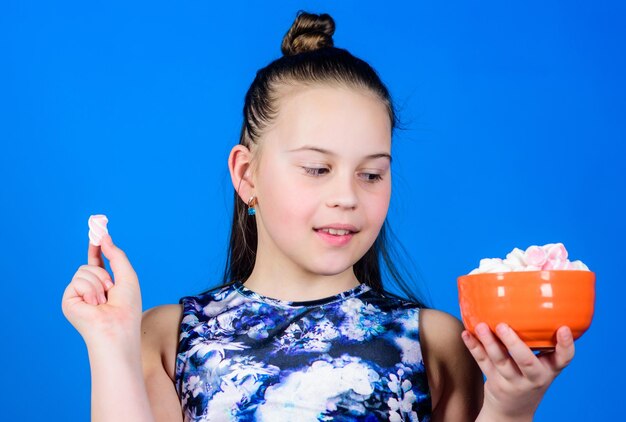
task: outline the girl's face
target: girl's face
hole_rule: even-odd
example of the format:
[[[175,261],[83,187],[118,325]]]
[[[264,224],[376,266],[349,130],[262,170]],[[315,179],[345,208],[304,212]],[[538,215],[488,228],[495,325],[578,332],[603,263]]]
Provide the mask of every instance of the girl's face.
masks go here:
[[[280,98],[278,118],[263,136],[253,190],[258,199],[256,219],[259,233],[257,255],[257,264],[263,260],[276,268],[287,270],[293,268],[317,275],[333,275],[352,270],[352,266],[362,257],[375,241],[387,214],[391,191],[391,125],[385,105],[377,98],[349,88],[325,87],[296,88]]]

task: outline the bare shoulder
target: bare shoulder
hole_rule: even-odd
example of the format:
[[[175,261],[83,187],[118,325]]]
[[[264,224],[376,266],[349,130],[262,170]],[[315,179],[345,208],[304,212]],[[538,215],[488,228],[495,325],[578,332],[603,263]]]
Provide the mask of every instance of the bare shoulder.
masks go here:
[[[178,323],[181,319],[183,310],[181,304],[168,304],[166,305],[160,305],[144,311],[142,318],[142,327],[145,326],[154,329],[167,329],[172,327],[168,323],[174,321]]]
[[[463,356],[465,347],[460,336],[463,330],[463,324],[455,317],[445,312],[433,309],[422,309],[420,312],[420,341],[430,384],[433,402],[436,402],[443,392],[446,373],[449,373],[452,364],[453,366],[458,360],[459,355]]]
[[[143,313],[141,330],[142,336],[142,353],[145,367],[154,364],[161,364],[171,379],[174,380],[175,358],[178,342],[179,332],[182,315],[182,305],[176,304],[170,304],[157,306],[148,310]]]
[[[429,343],[429,346],[435,350],[446,353],[448,348],[458,344],[464,346],[461,339],[461,333],[464,328],[462,323],[455,317],[445,312],[433,309],[422,309],[420,312],[420,323],[423,333],[420,329],[420,336],[425,342]]]
[[[482,404],[483,392],[483,378],[478,366],[467,349],[461,337],[464,327],[462,323],[455,317],[445,312],[432,309],[421,309],[420,314],[420,341],[430,387],[433,407],[433,421],[442,420],[473,420],[478,413]]]

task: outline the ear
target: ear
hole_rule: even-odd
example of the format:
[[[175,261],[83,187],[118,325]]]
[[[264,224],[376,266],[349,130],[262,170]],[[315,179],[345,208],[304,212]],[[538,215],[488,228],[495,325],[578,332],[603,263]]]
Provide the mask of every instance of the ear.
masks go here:
[[[252,154],[248,148],[243,145],[239,144],[232,148],[229,156],[228,163],[231,179],[234,187],[240,197],[246,204],[250,198],[254,193],[254,182],[252,176],[252,169],[251,164]]]

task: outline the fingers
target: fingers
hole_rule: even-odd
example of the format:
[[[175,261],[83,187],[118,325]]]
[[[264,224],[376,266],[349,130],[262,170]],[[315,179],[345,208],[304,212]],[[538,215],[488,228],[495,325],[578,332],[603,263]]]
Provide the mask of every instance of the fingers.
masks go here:
[[[86,272],[94,275],[103,286],[105,291],[107,291],[115,285],[112,282],[111,277],[106,269],[96,266],[88,265],[84,265],[80,267],[77,273],[81,272]]]
[[[570,363],[574,356],[575,350],[574,342],[571,330],[567,326],[563,326],[558,329],[556,334],[557,342],[554,352],[544,357],[549,363],[553,370],[557,372],[557,373],[561,371]]]
[[[105,304],[107,301],[104,291],[104,286],[96,276],[88,272],[84,271],[76,275],[72,281],[71,285],[76,295],[82,298],[84,302],[93,305]]]
[[[532,351],[507,324],[501,323],[496,326],[496,332],[503,345],[506,347],[510,356],[521,373],[532,382],[542,379],[545,371],[543,366],[537,357]]]
[[[488,355],[486,351],[482,345],[475,336],[471,334],[467,329],[462,332],[462,338],[466,346],[484,374],[488,374],[492,373],[495,369],[493,364]]]
[[[520,372],[515,364],[511,359],[507,350],[499,340],[495,336],[487,324],[483,323],[478,323],[475,329],[476,334],[484,349],[488,359],[492,362],[493,368],[497,371],[506,379],[510,380],[519,377]]]
[[[103,268],[105,268],[100,246],[93,245],[90,240],[88,247],[88,264],[91,265]]]
[[[113,243],[111,236],[106,233],[102,240],[102,244],[101,248],[104,255],[109,261],[115,280],[116,285],[124,284],[129,285],[138,285],[138,279],[136,274],[125,253]]]
[[[528,414],[528,410],[535,409],[547,389],[561,370],[572,360],[574,351],[571,331],[566,327],[561,327],[557,332],[557,345],[554,352],[538,357],[531,350],[507,324],[498,324],[495,330],[497,337],[485,323],[476,324],[475,337],[465,330],[462,334],[463,339],[470,352],[487,378],[485,385],[485,406],[491,404],[491,408],[502,408],[511,409],[510,414]]]
[[[107,302],[107,298],[105,292],[114,286],[107,271],[103,268],[86,265],[79,267],[69,286],[72,297],[80,297],[84,302],[94,305],[103,304]]]
[[[492,360],[494,368],[506,379],[510,380],[521,374],[531,382],[540,383],[546,379],[546,368],[543,363],[547,361],[550,368],[555,374],[551,374],[552,378],[572,361],[574,353],[573,337],[568,327],[561,327],[557,332],[557,345],[554,352],[538,357],[532,351],[507,324],[501,323],[496,326],[496,331],[499,341],[491,332],[486,324],[480,323],[476,327],[478,338],[482,343],[488,357]]]

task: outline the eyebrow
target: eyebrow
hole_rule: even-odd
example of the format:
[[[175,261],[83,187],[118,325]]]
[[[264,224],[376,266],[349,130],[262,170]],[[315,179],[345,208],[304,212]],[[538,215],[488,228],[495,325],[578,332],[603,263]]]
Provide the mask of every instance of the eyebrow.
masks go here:
[[[308,150],[319,152],[328,155],[333,156],[337,155],[333,152],[319,147],[309,146],[306,145],[295,149],[289,150],[287,152],[297,152],[301,151]],[[387,153],[378,153],[374,154],[371,154],[364,157],[368,159],[384,158],[388,158],[391,164],[392,159],[391,155]]]

